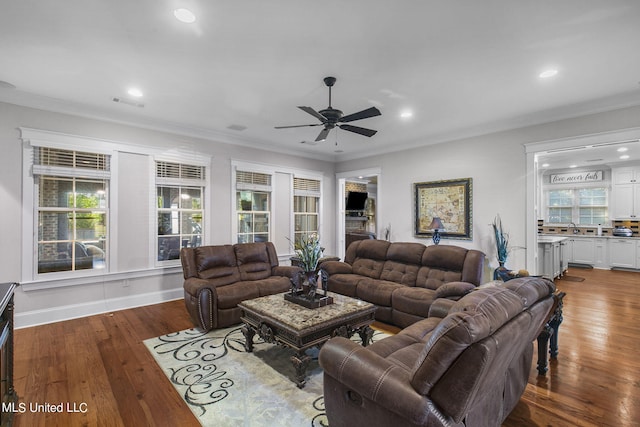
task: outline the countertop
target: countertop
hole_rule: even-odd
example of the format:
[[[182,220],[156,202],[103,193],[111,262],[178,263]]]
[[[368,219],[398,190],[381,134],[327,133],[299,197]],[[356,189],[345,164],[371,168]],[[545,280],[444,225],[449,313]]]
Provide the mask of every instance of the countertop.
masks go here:
[[[561,242],[568,239],[568,238],[572,236],[560,235],[538,235],[538,243],[547,244],[551,244]]]
[[[594,235],[572,234],[538,234],[538,243],[553,243],[565,240],[569,238],[586,238],[609,239],[629,239],[640,240],[640,236],[633,236],[629,237],[621,236],[612,236],[606,235],[600,236]]]

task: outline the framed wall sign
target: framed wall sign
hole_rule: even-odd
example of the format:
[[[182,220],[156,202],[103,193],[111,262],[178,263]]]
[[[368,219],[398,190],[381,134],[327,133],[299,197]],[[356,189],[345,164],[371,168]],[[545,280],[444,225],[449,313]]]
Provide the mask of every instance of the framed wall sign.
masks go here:
[[[445,228],[440,230],[440,235],[444,238],[472,240],[472,178],[461,179],[416,183],[414,185],[415,223],[415,237],[432,237],[432,231],[429,227],[434,217],[439,217]]]

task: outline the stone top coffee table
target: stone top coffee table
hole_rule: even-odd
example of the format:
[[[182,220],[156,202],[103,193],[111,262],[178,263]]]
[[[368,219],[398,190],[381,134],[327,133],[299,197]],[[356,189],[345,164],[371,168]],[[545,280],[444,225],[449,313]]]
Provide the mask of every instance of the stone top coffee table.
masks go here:
[[[374,331],[368,326],[374,321],[375,306],[370,303],[334,293],[328,292],[328,295],[333,297],[334,303],[323,307],[309,309],[284,299],[284,293],[267,296],[241,302],[237,305],[244,311],[241,319],[244,324],[242,330],[246,340],[245,345],[247,352],[253,352],[253,338],[256,333],[266,342],[282,345],[293,349],[296,353],[290,358],[296,371],[296,385],[300,388],[304,387],[306,380],[306,370],[311,358],[306,354],[306,350],[316,346],[320,347],[333,336],[343,336],[349,338],[355,333],[359,333],[365,347],[371,340]]]

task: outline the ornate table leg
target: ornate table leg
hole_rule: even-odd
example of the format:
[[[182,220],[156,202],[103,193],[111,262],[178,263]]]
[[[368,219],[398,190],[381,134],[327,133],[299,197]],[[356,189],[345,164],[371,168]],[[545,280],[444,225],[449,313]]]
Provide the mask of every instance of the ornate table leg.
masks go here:
[[[255,334],[255,330],[249,325],[248,324],[244,324],[242,328],[241,327],[242,332],[245,337],[245,350],[250,353],[253,351],[253,338]]]
[[[559,292],[553,296],[556,300],[556,305],[549,320],[537,338],[538,348],[538,362],[537,367],[539,375],[544,375],[547,371],[547,350],[549,345],[549,354],[551,358],[556,359],[558,354],[558,339],[559,327],[563,320],[562,309],[563,311],[563,299],[566,294],[565,292]]]
[[[563,299],[566,294],[567,293],[561,292],[557,295],[558,300],[558,304],[554,312],[554,316],[549,320],[549,326],[554,330],[550,338],[550,347],[549,352],[551,358],[556,359],[559,351],[558,348],[558,336],[559,328],[563,320]]]
[[[554,334],[554,330],[547,323],[537,338],[538,350],[538,358],[537,369],[539,375],[545,375],[548,369],[547,366],[547,348],[549,340]]]
[[[365,325],[358,330],[358,333],[362,341],[362,346],[366,347],[367,346],[371,343],[374,331],[369,325]]]
[[[306,373],[311,357],[306,354],[304,350],[290,357],[296,372],[296,380],[295,382],[298,388],[303,388],[306,383]]]

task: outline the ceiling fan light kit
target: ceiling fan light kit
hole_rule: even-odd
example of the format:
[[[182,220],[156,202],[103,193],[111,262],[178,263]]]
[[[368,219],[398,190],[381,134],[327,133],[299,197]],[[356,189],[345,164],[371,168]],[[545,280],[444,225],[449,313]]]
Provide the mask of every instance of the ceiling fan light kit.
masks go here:
[[[318,119],[320,123],[286,126],[276,126],[277,129],[318,126],[324,126],[315,141],[322,141],[326,139],[331,130],[337,127],[341,129],[369,137],[375,135],[378,131],[370,129],[351,125],[345,123],[377,116],[382,114],[376,107],[371,107],[361,111],[351,114],[345,116],[341,110],[333,108],[331,104],[332,88],[336,81],[336,77],[324,77],[324,83],[329,89],[329,104],[328,108],[318,111],[310,107],[304,106],[298,106],[298,108],[313,116]]]

